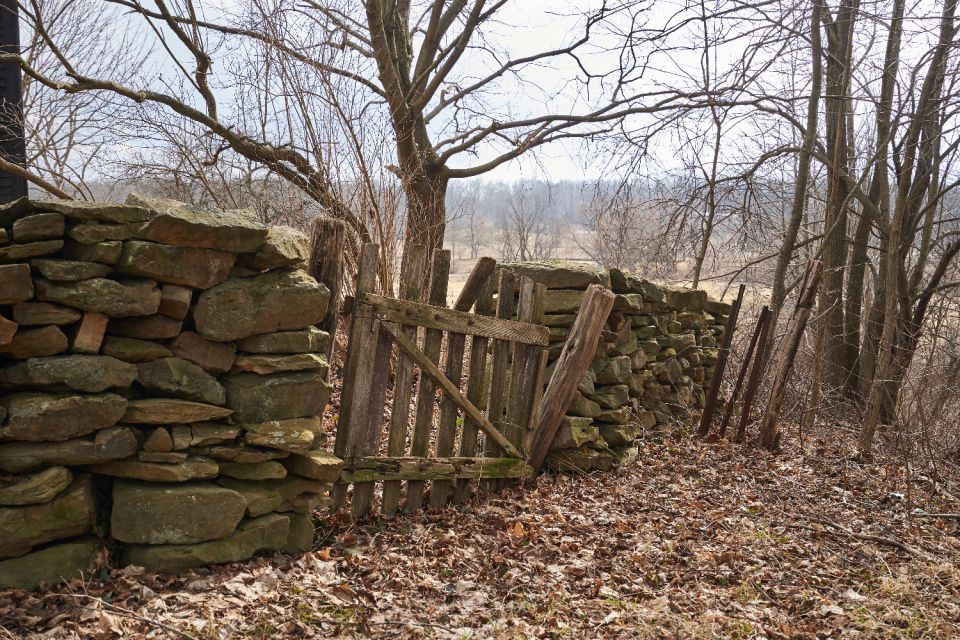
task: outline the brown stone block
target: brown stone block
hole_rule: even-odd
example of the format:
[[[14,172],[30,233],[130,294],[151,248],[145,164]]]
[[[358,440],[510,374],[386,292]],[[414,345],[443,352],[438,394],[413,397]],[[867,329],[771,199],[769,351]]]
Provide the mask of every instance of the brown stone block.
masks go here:
[[[109,319],[106,315],[94,312],[88,312],[84,314],[83,319],[78,329],[73,341],[72,351],[79,353],[91,354],[95,354],[99,352],[104,339],[106,329]]]
[[[159,313],[178,320],[183,320],[189,311],[192,297],[192,288],[173,284],[164,284],[161,290],[161,300],[159,309]]]

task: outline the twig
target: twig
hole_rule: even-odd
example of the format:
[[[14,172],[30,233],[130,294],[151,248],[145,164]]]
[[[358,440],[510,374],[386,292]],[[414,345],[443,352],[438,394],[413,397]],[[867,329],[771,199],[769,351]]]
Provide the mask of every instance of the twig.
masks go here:
[[[110,608],[109,612],[118,615],[135,619],[157,627],[179,636],[187,640],[200,640],[195,636],[176,628],[138,614],[130,610],[111,603],[105,602],[100,598],[84,594],[54,593],[44,597],[59,596],[81,598],[87,598],[97,602],[106,607]],[[97,608],[78,604],[78,608],[94,611],[102,611]]]
[[[910,517],[923,518],[934,518],[946,520],[960,520],[960,513],[922,513],[912,513]]]
[[[931,560],[930,556],[896,539],[872,534],[868,534],[856,533],[845,527],[829,520],[815,520],[819,523],[834,528],[838,531],[834,532],[828,529],[823,531],[837,535],[841,534],[856,539],[873,542],[893,547],[919,558],[926,560]]]
[[[402,621],[382,621],[374,622],[368,621],[365,623],[369,625],[388,626],[401,626],[410,625],[428,628],[437,628],[451,633],[455,633],[455,630],[449,627],[434,623],[427,623],[408,620]]]

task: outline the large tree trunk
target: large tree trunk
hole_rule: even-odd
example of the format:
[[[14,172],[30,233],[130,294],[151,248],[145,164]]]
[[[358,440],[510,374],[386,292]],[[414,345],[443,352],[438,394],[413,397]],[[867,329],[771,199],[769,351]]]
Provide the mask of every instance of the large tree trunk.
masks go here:
[[[430,251],[442,248],[445,230],[446,216],[445,199],[449,180],[441,169],[429,173],[411,178],[407,184],[405,191],[407,198],[407,224],[404,244],[405,248],[413,244],[425,245]]]

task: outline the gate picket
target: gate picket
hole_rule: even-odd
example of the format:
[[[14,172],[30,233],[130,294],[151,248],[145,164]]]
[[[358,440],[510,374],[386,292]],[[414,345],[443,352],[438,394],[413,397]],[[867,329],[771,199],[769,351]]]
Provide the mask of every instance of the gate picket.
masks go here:
[[[409,356],[401,351],[398,355],[397,371],[396,372],[387,451],[388,456],[402,456],[406,449],[411,403],[411,393],[413,389],[413,361]],[[401,275],[400,298],[407,300],[418,300],[426,263],[427,251],[424,245],[414,245],[409,248],[405,262],[405,272]],[[398,511],[402,487],[400,480],[388,480],[383,482],[383,498],[382,510],[385,516],[394,516]],[[417,337],[417,327],[413,325],[402,325],[402,334],[414,342]]]
[[[435,402],[436,384],[429,376],[420,375],[417,393],[417,403],[411,449],[411,456],[422,457],[428,454]],[[429,305],[445,308],[451,256],[450,251],[437,249],[433,253],[430,282]],[[443,339],[443,331],[435,329],[426,329],[425,334],[423,351],[432,362],[438,363]],[[408,512],[419,510],[423,503],[424,480],[410,480],[407,485],[407,498],[405,509]]]

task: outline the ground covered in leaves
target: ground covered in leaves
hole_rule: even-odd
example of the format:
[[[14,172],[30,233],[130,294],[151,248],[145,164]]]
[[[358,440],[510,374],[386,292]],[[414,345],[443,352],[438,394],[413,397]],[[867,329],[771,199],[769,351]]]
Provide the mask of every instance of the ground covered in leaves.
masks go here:
[[[833,434],[807,441],[805,451],[772,455],[747,448],[682,441],[645,444],[638,462],[616,472],[573,478],[547,476],[461,508],[358,526],[335,522],[319,532],[316,550],[298,559],[274,557],[173,578],[123,570],[44,593],[0,592],[0,637],[121,638],[425,637],[432,638],[960,638],[960,521],[907,517],[911,509],[960,512],[950,488],[922,476],[907,484],[901,461],[864,466],[851,462],[847,446]]]

